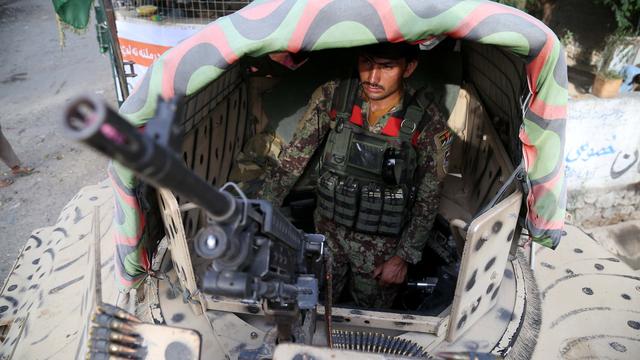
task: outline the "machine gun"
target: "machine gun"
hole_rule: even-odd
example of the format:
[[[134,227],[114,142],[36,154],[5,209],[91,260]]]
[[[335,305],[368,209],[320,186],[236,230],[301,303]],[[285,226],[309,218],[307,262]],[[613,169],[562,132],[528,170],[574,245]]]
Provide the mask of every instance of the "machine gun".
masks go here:
[[[219,190],[190,171],[176,151],[180,146],[181,128],[175,118],[179,112],[179,100],[159,101],[155,116],[148,123],[143,134],[100,100],[90,97],[81,97],[71,102],[64,112],[64,127],[71,138],[85,143],[128,168],[145,181],[157,187],[166,187],[207,212],[207,225],[198,232],[193,242],[197,254],[211,261],[200,283],[201,290],[208,294],[266,302],[265,312],[276,320],[279,342],[293,340],[293,326],[301,313],[313,313],[305,318],[315,320],[315,308],[318,302],[318,292],[324,242],[323,235],[306,234],[296,228],[275,208],[267,201],[249,200],[236,188],[240,196],[235,198],[229,192]]]

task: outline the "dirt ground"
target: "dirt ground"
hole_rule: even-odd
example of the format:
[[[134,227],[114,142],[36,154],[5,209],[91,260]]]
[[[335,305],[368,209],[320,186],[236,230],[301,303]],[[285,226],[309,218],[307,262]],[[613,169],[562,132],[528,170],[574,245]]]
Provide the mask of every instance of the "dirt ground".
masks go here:
[[[51,1],[35,0],[0,0],[0,94],[0,123],[3,132],[24,164],[35,168],[35,173],[26,177],[14,178],[15,183],[8,187],[0,189],[0,243],[4,247],[0,259],[0,279],[5,279],[22,247],[34,229],[54,224],[61,210],[81,187],[99,182],[106,177],[106,160],[88,149],[65,138],[61,126],[61,116],[64,105],[75,96],[88,93],[101,95],[111,104],[116,104],[108,56],[99,54],[93,22],[85,34],[67,33],[65,47],[61,49],[55,17]],[[0,163],[0,179],[11,177],[5,163]]]

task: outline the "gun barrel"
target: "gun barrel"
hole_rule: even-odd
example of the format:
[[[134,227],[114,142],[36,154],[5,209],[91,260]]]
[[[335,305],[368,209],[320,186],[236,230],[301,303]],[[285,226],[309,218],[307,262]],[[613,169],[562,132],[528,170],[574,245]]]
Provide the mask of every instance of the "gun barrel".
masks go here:
[[[182,197],[191,201],[207,211],[218,220],[223,222],[230,221],[232,216],[236,215],[236,203],[231,195],[220,191],[190,171],[179,155],[172,150],[160,145],[133,126],[113,110],[108,107],[103,100],[92,97],[78,97],[65,109],[63,122],[66,134],[74,139],[85,143],[101,153],[117,161],[134,172],[141,178],[157,187],[162,187],[170,189]]]

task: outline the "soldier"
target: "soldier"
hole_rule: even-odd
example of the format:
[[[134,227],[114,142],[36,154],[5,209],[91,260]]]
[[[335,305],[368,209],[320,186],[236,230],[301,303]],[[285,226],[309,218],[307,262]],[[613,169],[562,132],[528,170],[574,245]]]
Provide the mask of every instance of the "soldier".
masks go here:
[[[361,48],[358,55],[357,66],[359,81],[328,82],[316,90],[289,143],[283,144],[275,164],[268,166],[262,177],[264,184],[256,196],[280,205],[303,172],[313,154],[322,146],[324,137],[328,136],[322,152],[317,190],[318,202],[314,218],[317,231],[325,235],[333,256],[333,298],[337,300],[348,280],[352,297],[358,306],[386,309],[392,305],[400,284],[406,280],[407,265],[420,261],[423,248],[439,207],[440,181],[436,173],[436,142],[447,130],[443,112],[423,94],[414,92],[406,86],[405,81],[417,67],[419,50],[416,45],[383,43]]]

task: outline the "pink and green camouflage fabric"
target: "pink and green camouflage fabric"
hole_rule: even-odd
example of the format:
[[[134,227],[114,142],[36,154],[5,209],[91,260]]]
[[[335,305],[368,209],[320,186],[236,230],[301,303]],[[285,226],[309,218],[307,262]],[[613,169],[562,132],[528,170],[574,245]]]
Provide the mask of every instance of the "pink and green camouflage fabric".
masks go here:
[[[247,55],[255,56],[284,51],[293,52],[352,47],[381,42],[417,42],[442,34],[452,38],[499,46],[525,59],[528,82],[532,92],[519,134],[530,191],[526,200],[528,211],[525,224],[532,238],[542,245],[554,248],[559,242],[563,232],[566,198],[563,156],[567,98],[567,75],[564,51],[556,35],[540,21],[514,8],[483,0],[348,0],[266,0],[254,2],[234,14],[220,18],[167,52],[154,63],[137,89],[123,104],[120,111],[133,125],[142,126],[154,113],[158,96],[169,98],[179,94],[191,95],[220,76],[230,65]],[[133,191],[136,181],[130,172],[115,165],[110,172],[116,191],[117,205],[117,263],[122,287],[136,287],[144,277],[149,267],[149,257],[143,241],[145,219]]]

